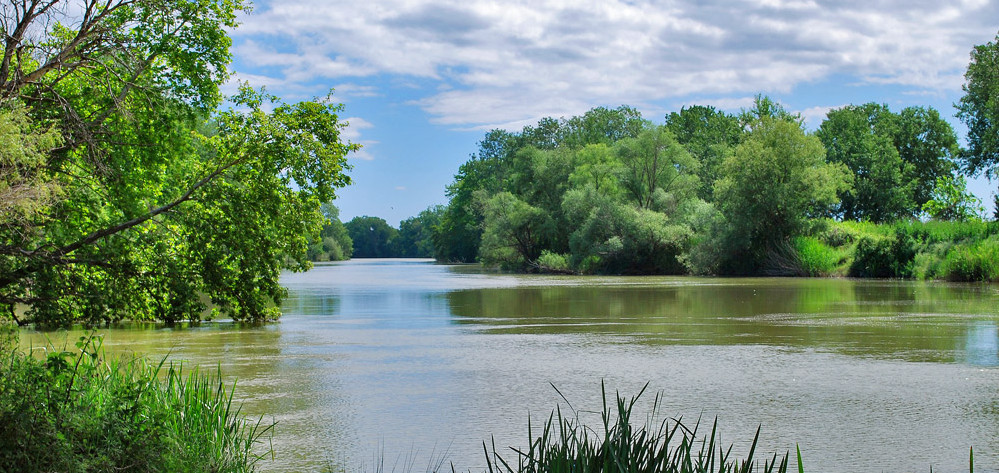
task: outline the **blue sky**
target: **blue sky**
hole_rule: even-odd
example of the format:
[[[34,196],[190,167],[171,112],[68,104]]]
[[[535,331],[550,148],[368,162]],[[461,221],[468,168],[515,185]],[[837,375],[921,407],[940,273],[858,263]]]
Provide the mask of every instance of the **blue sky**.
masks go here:
[[[999,28],[999,3],[986,0],[946,1],[928,0],[852,1],[817,0],[697,1],[586,0],[462,1],[390,0],[346,1],[308,0],[258,0],[233,34],[234,77],[292,101],[324,96],[331,88],[346,107],[342,115],[351,123],[344,136],[365,148],[351,157],[353,185],[338,192],[342,220],[361,215],[379,216],[394,225],[432,205],[446,203],[445,188],[489,128],[516,130],[541,118],[578,115],[595,106],[631,105],[655,122],[685,105],[708,104],[733,113],[750,104],[755,93],[765,93],[805,116],[811,129],[818,126],[830,108],[873,101],[888,104],[894,111],[912,105],[935,107],[952,123],[962,140],[966,129],[953,117],[972,45],[993,41]],[[968,186],[989,205],[997,185],[978,178]]]

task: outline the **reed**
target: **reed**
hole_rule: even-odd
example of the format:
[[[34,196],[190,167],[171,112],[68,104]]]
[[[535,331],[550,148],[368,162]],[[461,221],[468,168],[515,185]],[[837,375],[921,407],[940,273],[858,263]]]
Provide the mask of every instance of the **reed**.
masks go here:
[[[272,425],[245,419],[233,401],[231,387],[227,387],[218,373],[206,373],[195,370],[185,374],[180,365],[148,362],[142,359],[105,358],[100,337],[82,337],[75,350],[48,350],[43,360],[28,356],[9,344],[0,352],[0,471],[36,472],[49,471],[85,472],[94,471],[189,471],[254,472],[256,463],[270,453],[268,438]]]
[[[530,443],[526,449],[511,448],[517,458],[509,460],[498,451],[494,441],[491,447],[483,443],[489,473],[747,473],[752,472],[787,473],[790,454],[773,456],[760,462],[755,456],[760,432],[758,428],[746,458],[741,460],[731,458],[732,446],[725,447],[719,437],[717,419],[706,436],[699,433],[700,421],[690,428],[679,419],[656,421],[652,415],[645,424],[636,427],[631,420],[634,409],[645,388],[629,400],[616,393],[614,403],[609,405],[606,388],[602,383],[602,432],[595,431],[582,424],[576,411],[564,416],[560,407],[553,411],[537,436],[529,424],[528,433]],[[661,393],[656,395],[652,413],[657,413],[663,399]]]

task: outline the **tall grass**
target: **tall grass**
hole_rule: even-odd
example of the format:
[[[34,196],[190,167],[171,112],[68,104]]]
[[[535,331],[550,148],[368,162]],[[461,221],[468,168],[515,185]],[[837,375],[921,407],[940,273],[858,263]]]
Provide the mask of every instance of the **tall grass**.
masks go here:
[[[38,359],[18,351],[16,343],[0,342],[0,471],[33,472],[59,471],[64,472],[118,471],[127,472],[168,471],[250,472],[269,449],[264,443],[273,426],[244,419],[232,398],[232,388],[225,385],[220,375],[192,371],[185,373],[178,365],[147,362],[141,359],[109,359],[104,356],[100,337],[81,337],[75,350],[48,350],[44,359]],[[258,446],[266,452],[257,453]]]
[[[536,438],[532,428],[528,426],[529,446],[525,449],[511,449],[517,458],[508,460],[497,449],[494,442],[490,448],[484,443],[489,473],[647,473],[747,473],[752,472],[787,473],[789,454],[779,457],[775,454],[761,463],[755,457],[759,433],[758,429],[746,458],[742,460],[731,458],[732,446],[724,447],[718,435],[717,419],[712,425],[710,432],[706,436],[699,434],[700,421],[690,428],[678,420],[656,422],[652,415],[644,425],[637,427],[632,424],[632,412],[645,389],[629,400],[617,393],[614,405],[608,405],[606,388],[602,384],[603,404],[602,418],[603,432],[597,432],[582,424],[576,411],[569,416],[564,416],[560,407],[554,410]],[[661,394],[656,394],[652,412],[657,412],[662,400]]]
[[[822,220],[822,230],[815,232],[817,240],[844,256],[836,268],[847,267],[847,271],[836,270],[833,274],[842,272],[855,277],[938,279],[957,281],[999,281],[999,222],[957,222],[905,220],[890,224],[875,224],[867,222],[839,222]],[[812,246],[798,249],[804,262],[808,259],[803,255],[816,255],[817,268],[822,268],[830,254],[820,247]]]

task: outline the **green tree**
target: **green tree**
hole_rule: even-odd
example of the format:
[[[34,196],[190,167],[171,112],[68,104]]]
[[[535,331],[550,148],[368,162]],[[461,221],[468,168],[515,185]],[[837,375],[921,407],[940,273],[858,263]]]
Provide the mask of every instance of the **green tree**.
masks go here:
[[[445,210],[444,206],[436,205],[421,211],[418,215],[405,220],[400,223],[399,234],[396,240],[396,252],[399,257],[414,258],[430,258],[435,257],[433,240],[435,228],[439,226]]]
[[[323,224],[318,204],[335,199],[334,189],[347,184],[345,155],[354,147],[340,142],[339,106],[323,100],[288,105],[244,86],[231,101],[235,108],[221,111],[219,85],[228,79],[230,31],[245,4],[238,0],[213,0],[73,2],[36,0],[14,3],[0,12],[5,38],[0,74],[0,107],[13,118],[22,106],[24,119],[16,118],[24,143],[57,130],[60,139],[35,149],[44,152],[43,164],[23,158],[18,182],[59,190],[38,210],[14,225],[4,225],[0,253],[0,302],[12,316],[15,303],[28,303],[27,319],[44,324],[95,323],[131,318],[152,318],[170,321],[201,318],[206,295],[218,311],[233,318],[260,320],[278,314],[275,304],[285,293],[277,282],[281,269],[307,269],[306,249]]]
[[[347,222],[345,226],[353,243],[353,257],[360,258],[387,258],[397,256],[395,252],[395,240],[398,235],[398,230],[392,227],[383,218],[366,216],[358,216]]]
[[[491,130],[479,144],[479,150],[470,160],[462,164],[453,182],[447,187],[446,192],[449,202],[434,233],[433,239],[436,258],[440,261],[449,262],[472,262],[477,258],[482,234],[483,217],[475,198],[476,192],[483,191],[491,194],[500,191],[506,183],[512,157],[518,148],[518,136],[502,130]]]
[[[600,107],[593,108],[582,115],[563,120],[561,127],[561,136],[559,145],[573,149],[577,149],[594,144],[610,145],[624,138],[634,138],[647,127],[648,122],[642,118],[640,112],[630,107],[623,105],[615,109]]]
[[[670,212],[675,209],[679,202],[691,196],[697,191],[698,180],[696,174],[698,164],[676,140],[672,133],[666,127],[649,127],[636,138],[625,139],[616,143],[616,148],[622,167],[621,185],[632,201],[642,208]]]
[[[980,199],[966,190],[966,182],[963,176],[947,176],[938,178],[930,200],[925,203],[921,209],[934,220],[957,221],[964,221],[981,220],[985,210]]]
[[[46,130],[35,129],[23,106],[15,101],[0,109],[0,234],[6,238],[5,245],[23,245],[30,231],[44,221],[53,203],[60,198],[60,183],[46,170],[47,153],[58,146],[61,141],[58,131],[53,127]]]
[[[487,198],[483,196],[482,207],[485,218],[480,257],[483,264],[499,266],[510,269],[523,269],[538,258],[544,248],[538,235],[544,234],[551,217],[543,210],[530,205],[509,192],[504,191]]]
[[[956,134],[950,124],[941,117],[938,111],[930,107],[907,107],[897,114],[893,124],[892,136],[894,145],[903,161],[907,164],[904,178],[911,183],[913,208],[912,215],[916,215],[923,204],[930,200],[939,179],[949,177],[957,170],[957,161],[961,154]]]
[[[965,74],[964,95],[957,106],[959,119],[968,127],[967,139],[969,148],[964,157],[964,164],[971,172],[982,173],[991,178],[999,175],[999,34],[994,41],[975,46],[971,52],[970,62]]]
[[[808,217],[822,214],[837,202],[837,192],[846,186],[849,174],[842,164],[830,164],[825,161],[825,151],[818,137],[806,135],[799,125],[793,121],[764,117],[752,125],[752,131],[724,163],[723,178],[716,182],[715,194],[726,221],[726,254],[715,255],[723,260],[719,267],[728,272],[756,272],[762,268],[770,252],[777,250],[804,231]]]
[[[665,125],[674,135],[678,141],[699,164],[697,175],[701,179],[697,195],[704,200],[711,200],[714,182],[719,178],[721,165],[725,158],[739,142],[742,132],[738,118],[708,106],[696,105],[682,108],[679,112],[672,112],[665,117]]]
[[[573,187],[580,188],[591,184],[595,190],[610,195],[620,194],[619,175],[622,165],[612,147],[602,143],[586,145],[574,154],[572,170],[569,176],[569,184]]]
[[[763,94],[757,94],[754,99],[753,106],[740,112],[738,118],[741,127],[745,130],[750,130],[757,125],[762,123],[763,119],[772,119],[784,121],[795,124],[801,129],[804,125],[804,119],[800,113],[794,113],[787,110],[782,104]]]
[[[885,222],[900,218],[917,216],[933,190],[938,178],[951,175],[956,169],[955,159],[959,153],[956,136],[948,123],[933,108],[907,107],[897,114],[890,111],[886,105],[870,103],[862,105],[850,105],[830,112],[817,133],[827,148],[829,162],[843,162],[854,172],[854,188],[841,192],[840,216],[847,219]]]
[[[893,121],[894,117],[886,106],[871,103],[859,106],[848,106],[830,111],[816,134],[825,146],[828,162],[844,164],[853,174],[853,185],[842,189],[839,194],[840,203],[835,213],[843,219],[888,222],[913,214],[914,205],[912,201],[913,185],[907,175],[913,174],[912,165],[903,161],[892,141],[892,136],[885,132],[883,123]]]
[[[337,261],[350,259],[353,252],[353,243],[346,228],[339,218],[339,209],[331,203],[324,203],[321,207],[321,211],[326,221],[319,235],[319,240],[312,243],[309,248],[308,256],[311,261]]]

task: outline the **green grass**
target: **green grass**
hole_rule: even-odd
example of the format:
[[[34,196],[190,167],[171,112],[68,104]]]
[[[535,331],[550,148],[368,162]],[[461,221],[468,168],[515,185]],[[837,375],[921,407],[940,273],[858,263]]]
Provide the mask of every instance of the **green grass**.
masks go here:
[[[814,237],[796,237],[793,243],[803,272],[810,276],[831,276],[836,274],[847,259],[846,252],[828,245]]]
[[[23,472],[144,472],[153,471],[176,472],[249,472],[269,450],[266,440],[273,426],[244,419],[232,398],[232,388],[225,385],[220,375],[192,371],[185,373],[178,365],[146,362],[140,359],[108,359],[104,357],[100,337],[81,337],[75,350],[48,350],[43,360],[21,353],[9,339],[0,346],[0,471]]]
[[[841,256],[835,269],[826,272],[833,253],[813,243],[803,245],[802,238],[795,242],[807,275],[847,275],[855,277],[937,279],[956,281],[999,281],[999,222],[956,222],[904,220],[891,224],[875,224],[867,222],[838,222],[830,220],[821,220],[816,224],[815,239]]]
[[[787,473],[789,454],[760,461],[755,458],[760,433],[758,429],[746,458],[741,460],[731,458],[732,447],[724,447],[719,437],[717,419],[706,436],[699,433],[700,422],[690,428],[679,420],[657,422],[651,418],[643,427],[632,425],[632,414],[639,398],[645,390],[629,400],[617,394],[614,405],[608,405],[606,390],[603,386],[602,432],[597,432],[582,424],[577,413],[565,417],[559,407],[552,413],[537,437],[532,428],[528,427],[529,446],[525,449],[511,449],[515,458],[507,459],[497,449],[494,442],[491,448],[483,444],[488,463],[488,473],[554,473],[558,472],[599,473],[727,473],[772,472]],[[660,393],[655,399],[653,412],[657,412],[663,397]]]

